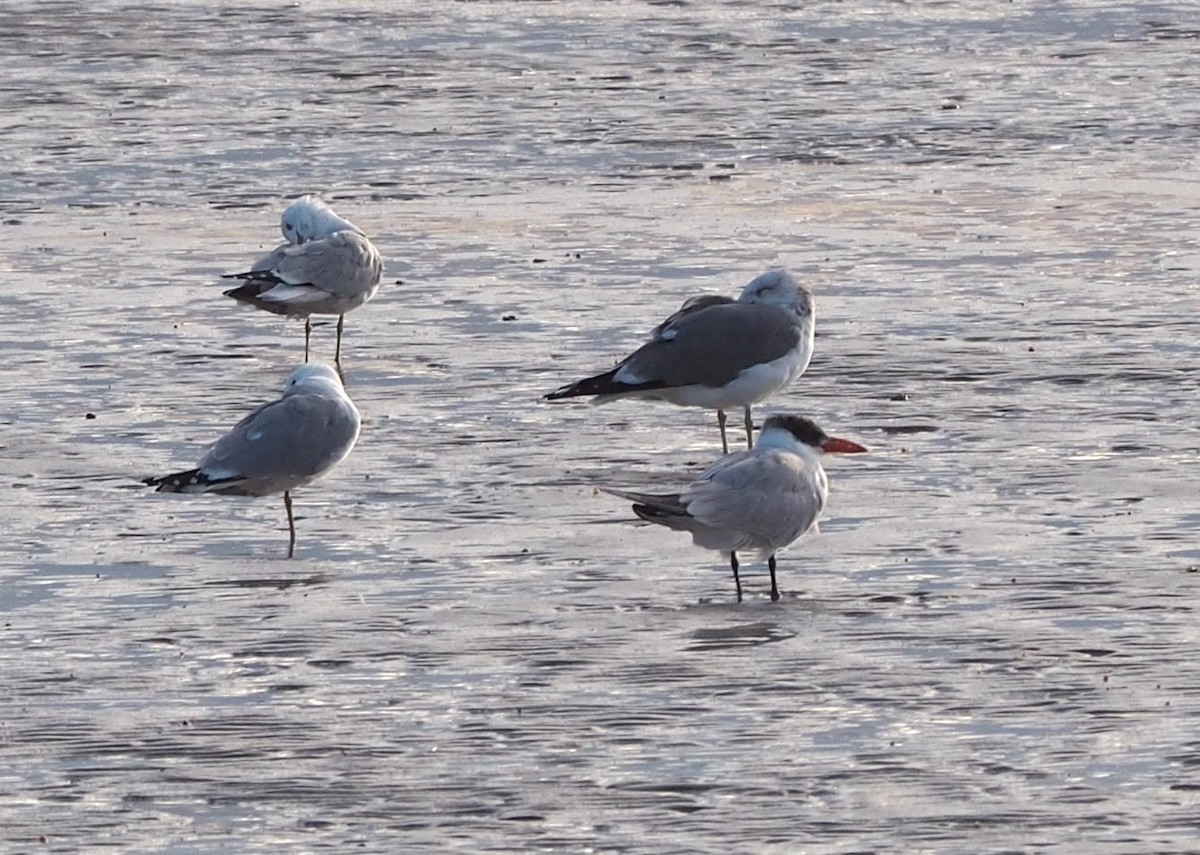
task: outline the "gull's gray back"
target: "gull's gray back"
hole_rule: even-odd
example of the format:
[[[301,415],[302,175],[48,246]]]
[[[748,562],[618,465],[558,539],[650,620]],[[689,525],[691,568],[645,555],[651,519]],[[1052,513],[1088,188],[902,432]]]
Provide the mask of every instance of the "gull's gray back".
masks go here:
[[[674,323],[661,325],[655,340],[645,344],[626,359],[616,379],[624,379],[625,372],[644,381],[659,380],[669,386],[701,385],[718,386],[731,382],[746,368],[781,358],[799,343],[801,335],[799,323],[795,316],[775,306],[728,302],[722,302],[677,313]]]
[[[309,242],[289,249],[273,271],[285,283],[295,285],[310,285],[337,296],[350,298],[366,294],[378,287],[382,274],[382,260],[378,252],[368,239],[356,232],[340,231],[322,240]]]
[[[297,389],[278,400],[261,406],[247,416],[209,449],[200,462],[200,469],[214,477],[245,479],[232,491],[252,495],[263,495],[293,489],[308,483],[329,470],[349,453],[357,439],[360,423],[358,411],[348,399],[326,392]]]
[[[251,272],[267,271],[272,270],[281,263],[286,256],[286,251],[293,247],[293,244],[287,243],[282,243],[270,252],[265,254],[256,260],[250,268]]]

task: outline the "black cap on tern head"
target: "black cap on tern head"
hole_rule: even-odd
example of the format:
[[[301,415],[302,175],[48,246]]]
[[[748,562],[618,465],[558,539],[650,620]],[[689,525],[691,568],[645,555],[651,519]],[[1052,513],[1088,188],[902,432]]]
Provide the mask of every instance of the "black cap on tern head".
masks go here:
[[[789,431],[799,442],[818,449],[828,437],[820,427],[812,420],[802,416],[792,415],[771,415],[764,423],[762,429],[779,428]]]
[[[763,423],[763,430],[774,428],[786,430],[794,436],[801,443],[826,453],[860,453],[868,451],[865,447],[851,441],[829,436],[813,421],[805,417],[793,415],[772,415]]]

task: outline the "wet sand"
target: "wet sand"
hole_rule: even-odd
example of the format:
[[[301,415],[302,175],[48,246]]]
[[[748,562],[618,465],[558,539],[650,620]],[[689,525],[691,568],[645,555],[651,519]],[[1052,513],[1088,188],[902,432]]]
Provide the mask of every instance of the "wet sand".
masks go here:
[[[848,3],[768,11],[737,4],[620,4],[356,6],[357,14],[244,5],[145,8],[101,3],[96,14],[3,12],[8,185],[0,194],[4,383],[0,385],[0,606],[3,630],[0,837],[12,852],[399,851],[532,852],[1193,852],[1196,823],[1197,611],[1199,293],[1191,32],[1175,8],[1080,4],[1059,13],[962,3],[925,10]],[[597,486],[681,486],[721,451],[713,414],[661,404],[545,404],[542,393],[610,365],[691,294],[726,293],[777,263],[800,271],[818,294],[818,351],[806,376],[755,413],[802,412],[873,453],[829,461],[832,498],[820,531],[780,557],[781,604],[770,604],[762,565],[744,570],[747,603],[736,605],[726,563],[679,535],[643,525]],[[206,443],[279,388],[304,351],[301,325],[234,305],[217,279],[278,242],[277,216],[292,195],[318,191],[372,236],[388,261],[379,295],[346,318],[345,381],[365,420],[356,452],[327,478],[297,493],[298,558],[288,562],[282,501],[153,495],[137,479],[193,464]],[[332,356],[333,323],[313,332],[317,357]]]

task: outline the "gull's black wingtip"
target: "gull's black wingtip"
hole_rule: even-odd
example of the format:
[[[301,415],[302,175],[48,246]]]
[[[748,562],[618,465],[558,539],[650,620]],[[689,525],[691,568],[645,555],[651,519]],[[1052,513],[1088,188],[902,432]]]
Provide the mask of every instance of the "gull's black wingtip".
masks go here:
[[[199,485],[206,486],[213,482],[198,468],[162,476],[142,479],[142,483],[148,486],[154,486],[157,492],[187,492],[187,488]]]
[[[248,280],[233,288],[223,291],[223,295],[240,302],[247,303],[280,314],[286,313],[286,306],[274,305],[260,301],[258,297],[275,286],[271,283],[257,280]]]
[[[552,401],[577,396],[579,393],[572,391],[576,383],[569,386],[562,387],[552,392],[547,393],[542,396],[543,400]]]
[[[649,384],[635,385],[617,382],[613,379],[620,367],[600,375],[592,376],[562,387],[545,395],[544,398],[551,401],[575,397],[618,394],[643,388]]]
[[[281,281],[271,270],[252,270],[244,272],[232,274],[221,274],[219,278],[226,279],[239,279],[249,281],[255,281],[277,283]]]

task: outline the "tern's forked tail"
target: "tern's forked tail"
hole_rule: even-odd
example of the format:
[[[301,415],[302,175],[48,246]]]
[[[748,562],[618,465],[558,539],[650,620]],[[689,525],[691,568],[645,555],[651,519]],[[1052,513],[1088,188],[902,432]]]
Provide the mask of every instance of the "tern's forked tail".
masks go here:
[[[645,494],[609,488],[600,488],[605,492],[634,503],[633,510],[641,517],[646,520],[666,524],[664,519],[674,517],[687,517],[688,513],[680,494]]]

